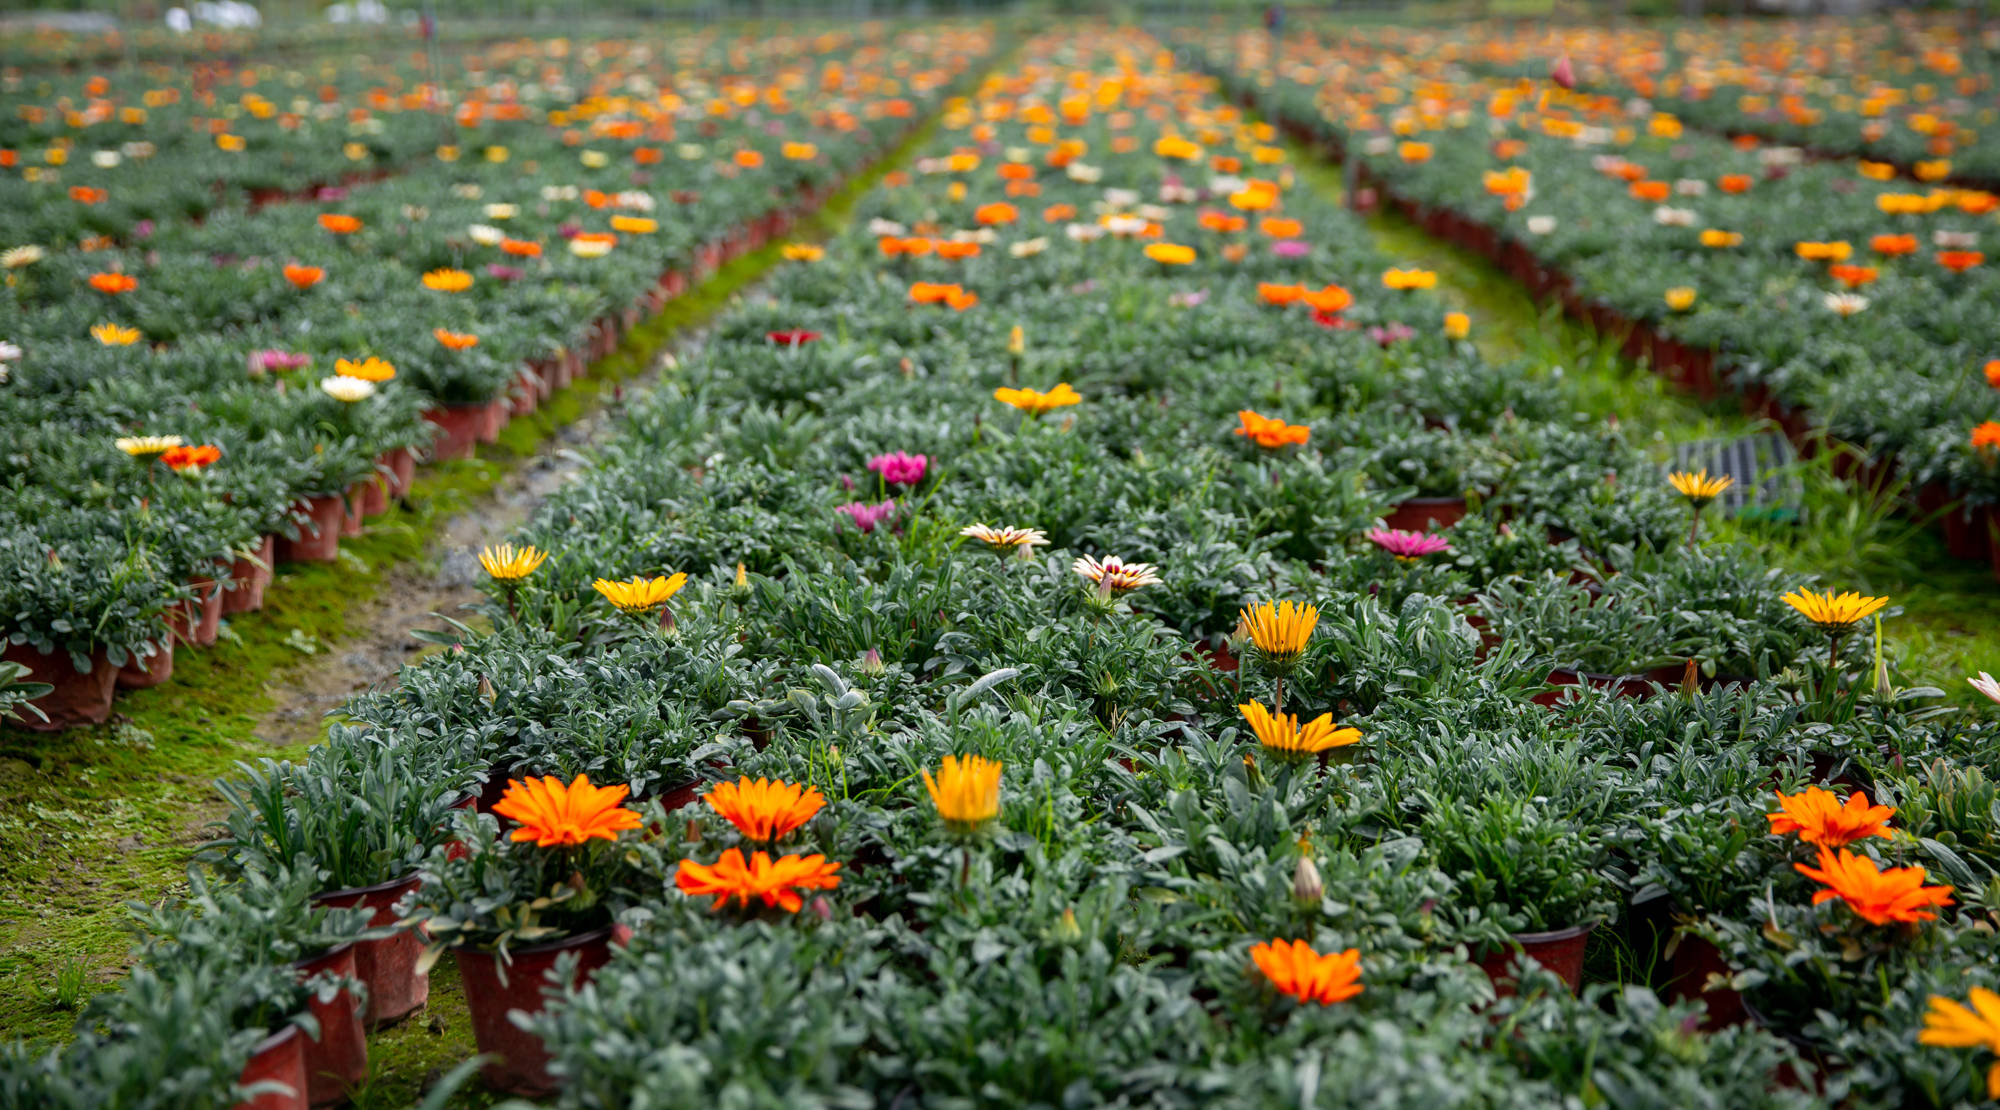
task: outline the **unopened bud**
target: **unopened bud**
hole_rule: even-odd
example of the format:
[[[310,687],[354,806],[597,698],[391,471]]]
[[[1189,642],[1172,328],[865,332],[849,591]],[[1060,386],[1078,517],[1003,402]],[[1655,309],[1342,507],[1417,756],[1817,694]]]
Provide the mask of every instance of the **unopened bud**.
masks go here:
[[[1073,942],[1082,939],[1082,931],[1073,906],[1065,908],[1056,930],[1058,939],[1067,942]]]
[[[1323,898],[1324,886],[1320,873],[1310,856],[1300,855],[1295,869],[1292,884],[1292,893],[1295,900],[1303,906],[1317,906]]]
[[[830,904],[823,896],[816,896],[811,903],[811,909],[814,915],[823,921],[831,921],[833,914]]]
[[[1023,328],[1017,324],[1012,327],[1009,334],[1007,349],[1010,354],[1017,357],[1025,353],[1025,337]]]
[[[739,562],[736,567],[736,571],[731,593],[740,601],[747,599],[751,592],[745,563]]]
[[[677,622],[670,608],[662,608],[658,623],[660,634],[664,637],[672,639],[678,637]]]
[[[478,696],[491,707],[497,699],[497,692],[490,678],[482,674],[479,679],[478,688]]]
[[[866,674],[880,674],[886,669],[878,650],[871,647],[865,651],[861,664],[861,671]]]

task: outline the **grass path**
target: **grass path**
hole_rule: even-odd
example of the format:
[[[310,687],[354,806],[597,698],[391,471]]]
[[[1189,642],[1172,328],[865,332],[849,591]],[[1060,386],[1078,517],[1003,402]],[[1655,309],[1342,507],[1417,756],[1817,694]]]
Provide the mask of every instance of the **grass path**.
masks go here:
[[[1902,686],[1935,686],[1961,705],[1987,704],[1962,681],[1968,674],[2000,668],[2000,585],[1985,566],[1950,558],[1937,536],[1892,511],[1893,491],[1864,491],[1833,477],[1824,461],[1801,463],[1797,469],[1805,491],[1803,523],[1780,530],[1765,529],[1752,536],[1786,565],[1821,575],[1827,585],[1890,597],[1904,612],[1884,623],[1885,644]],[[1520,285],[1478,255],[1436,238],[1392,211],[1378,210],[1365,218],[1377,247],[1390,257],[1437,272],[1442,299],[1473,318],[1473,339],[1490,362],[1527,361],[1532,374],[1559,375],[1568,383],[1578,412],[1617,422],[1653,444],[1664,463],[1673,445],[1699,439],[1733,438],[1766,429],[1727,400],[1704,404],[1621,355],[1617,344],[1552,308],[1539,307]],[[1344,195],[1340,166],[1297,144],[1290,145],[1294,165],[1302,182],[1334,199]]]

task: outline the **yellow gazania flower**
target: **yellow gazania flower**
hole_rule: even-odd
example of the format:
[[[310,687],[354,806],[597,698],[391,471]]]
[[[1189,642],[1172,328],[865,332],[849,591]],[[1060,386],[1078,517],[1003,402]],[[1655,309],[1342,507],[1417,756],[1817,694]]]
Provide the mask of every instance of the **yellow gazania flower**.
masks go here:
[[[1699,238],[1702,246],[1715,249],[1727,248],[1737,246],[1741,244],[1743,237],[1741,233],[1719,229],[1709,228],[1702,231]]]
[[[1241,619],[1255,648],[1268,663],[1277,667],[1288,667],[1296,664],[1304,652],[1320,616],[1315,606],[1286,601],[1275,605],[1268,602],[1245,608],[1241,611]]]
[[[1147,258],[1163,265],[1187,265],[1195,261],[1196,255],[1194,248],[1184,245],[1168,243],[1154,243],[1145,247],[1144,252]]]
[[[1974,986],[1969,991],[1970,1007],[1943,996],[1933,995],[1929,997],[1929,1010],[1925,1015],[1925,1025],[1918,1038],[1920,1044],[1951,1048],[1984,1047],[1988,1052],[2000,1054],[2000,995],[1986,988]],[[1987,1072],[1987,1089],[1989,1098],[2000,1099],[2000,1062],[1995,1062]]]
[[[616,607],[627,614],[641,615],[663,607],[684,585],[687,579],[686,572],[681,572],[665,578],[647,578],[636,576],[628,582],[597,579],[593,584],[594,588]]]
[[[1854,591],[1837,594],[1829,590],[1823,593],[1802,589],[1783,595],[1782,600],[1796,610],[1823,632],[1834,634],[1845,632],[1886,605],[1888,598],[1866,597]]]
[[[1444,317],[1443,330],[1447,338],[1461,340],[1469,336],[1471,325],[1471,319],[1468,314],[1457,312],[1451,312]]]
[[[106,322],[102,324],[92,326],[89,333],[104,346],[126,346],[137,342],[142,337],[139,329]]]
[[[1697,294],[1694,288],[1686,286],[1678,286],[1666,290],[1663,296],[1664,301],[1671,310],[1679,312],[1688,310],[1695,304]]]
[[[1029,388],[997,388],[994,393],[995,399],[1021,410],[1029,414],[1038,416],[1055,408],[1078,404],[1082,397],[1065,381],[1045,392]]]
[[[781,248],[781,254],[784,259],[794,261],[815,262],[821,260],[825,253],[824,248],[816,245],[803,243],[786,243]]]
[[[493,579],[504,581],[517,581],[526,577],[540,567],[548,557],[548,553],[529,545],[517,549],[513,544],[502,544],[497,547],[489,546],[482,549],[479,556],[480,564]]]
[[[1000,811],[1000,783],[1004,764],[974,754],[959,758],[947,755],[943,760],[936,776],[926,769],[922,774],[927,790],[941,818],[957,831],[969,832],[995,817]]]
[[[150,458],[155,457],[183,444],[183,438],[174,434],[164,436],[149,436],[121,437],[114,441],[118,449],[135,458]]]
[[[340,358],[336,360],[336,370],[340,375],[369,382],[379,383],[391,380],[395,377],[396,371],[392,364],[378,357],[370,356],[360,360]]]
[[[655,219],[623,215],[616,215],[610,218],[610,226],[616,231],[633,234],[651,234],[659,228]]]
[[[1733,477],[1722,474],[1711,479],[1704,468],[1695,472],[1674,472],[1669,474],[1668,479],[1673,488],[1686,498],[1697,508],[1705,506],[1733,485]]]
[[[1351,745],[1362,739],[1359,729],[1335,727],[1330,713],[1323,714],[1301,728],[1297,717],[1289,714],[1273,713],[1257,703],[1243,703],[1239,707],[1262,746],[1276,753],[1287,756],[1315,755],[1333,748]]]
[[[1389,289],[1403,291],[1422,290],[1434,288],[1437,282],[1437,276],[1435,272],[1419,269],[1393,268],[1384,272],[1382,279],[1383,285]]]
[[[426,272],[422,278],[423,285],[432,290],[451,293],[461,292],[471,287],[473,280],[472,275],[465,271],[447,268]]]

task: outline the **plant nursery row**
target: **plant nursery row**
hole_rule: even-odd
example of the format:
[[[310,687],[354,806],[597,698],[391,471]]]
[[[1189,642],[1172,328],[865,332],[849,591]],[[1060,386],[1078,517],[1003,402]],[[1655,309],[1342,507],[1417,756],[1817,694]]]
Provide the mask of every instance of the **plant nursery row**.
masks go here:
[[[786,38],[709,34],[682,41],[509,45],[465,60],[466,82],[433,88],[413,63],[313,70],[254,65],[173,75],[145,69],[82,78],[15,104],[0,177],[10,217],[0,258],[0,414],[12,446],[1,465],[0,613],[5,613],[6,659],[52,689],[22,723],[49,728],[104,721],[118,689],[165,682],[175,646],[212,642],[222,615],[258,609],[275,563],[338,559],[339,541],[407,492],[418,461],[464,457],[615,347],[624,330],[730,258],[780,235],[846,177],[888,150],[992,42],[978,27],[881,28]],[[334,178],[347,160],[381,171],[369,183],[314,188],[271,204],[259,192]]]
[[[1300,183],[1287,148],[1221,84],[1134,29],[1046,29],[944,112],[939,130],[825,246],[804,246],[629,410],[617,435],[505,545],[487,549],[481,614],[438,629],[451,644],[347,704],[308,756],[244,766],[220,785],[230,809],[181,898],[145,912],[130,980],[95,1000],[67,1046],[15,1046],[0,1064],[0,1104],[34,1106],[335,1104],[367,1074],[365,1028],[416,1012],[438,959],[456,963],[490,1087],[565,1107],[882,1106],[1906,1107],[1972,1105],[2000,1086],[1994,927],[1998,727],[1901,683],[1880,643],[1896,602],[1789,572],[1701,527],[1722,480],[1664,471],[1613,425],[1578,418],[1561,381],[1484,359],[1425,271],[1376,252],[1358,218]],[[454,326],[497,326],[498,303]]]
[[[1989,192],[1908,181],[1863,158],[1807,160],[1799,148],[1700,131],[1644,99],[1570,91],[1551,78],[1480,76],[1459,63],[1476,45],[1447,35],[1412,41],[1411,51],[1337,35],[1302,32],[1285,39],[1277,57],[1263,35],[1188,35],[1185,41],[1246,96],[1299,131],[1357,159],[1374,193],[1438,233],[1488,255],[1535,292],[1612,332],[1629,334],[1628,351],[1651,358],[1656,370],[1709,397],[1729,390],[1806,444],[1822,433],[1858,448],[1870,480],[1903,482],[1921,516],[1935,522],[1959,557],[1987,559],[2000,481],[2000,327],[1989,307],[2000,297],[2000,270],[1986,263],[2000,198]]]

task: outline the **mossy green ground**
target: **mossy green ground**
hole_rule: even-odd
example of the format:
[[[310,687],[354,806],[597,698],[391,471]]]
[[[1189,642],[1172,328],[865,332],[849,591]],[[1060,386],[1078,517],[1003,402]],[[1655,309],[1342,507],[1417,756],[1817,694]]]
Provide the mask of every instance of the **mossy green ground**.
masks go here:
[[[1749,535],[1787,565],[1822,576],[1826,585],[1889,597],[1903,612],[1884,621],[1885,649],[1897,669],[1899,686],[1933,685],[1967,707],[1985,704],[1964,682],[1965,676],[2000,666],[2000,586],[1985,565],[1949,558],[1939,537],[1893,509],[1893,491],[1870,491],[1834,478],[1824,459],[1796,467],[1805,493],[1803,518],[1798,525],[1761,528],[1753,535],[1722,522],[1710,522],[1719,534]],[[1673,445],[1699,439],[1733,438],[1771,429],[1744,415],[1733,398],[1704,404],[1621,355],[1617,341],[1532,300],[1523,288],[1480,256],[1436,239],[1393,212],[1381,211],[1366,218],[1378,248],[1392,259],[1438,272],[1441,297],[1473,318],[1473,339],[1491,362],[1526,361],[1534,374],[1561,374],[1580,413],[1617,422],[1655,444],[1664,463]],[[1294,146],[1300,179],[1332,198],[1342,196],[1341,168]]]

